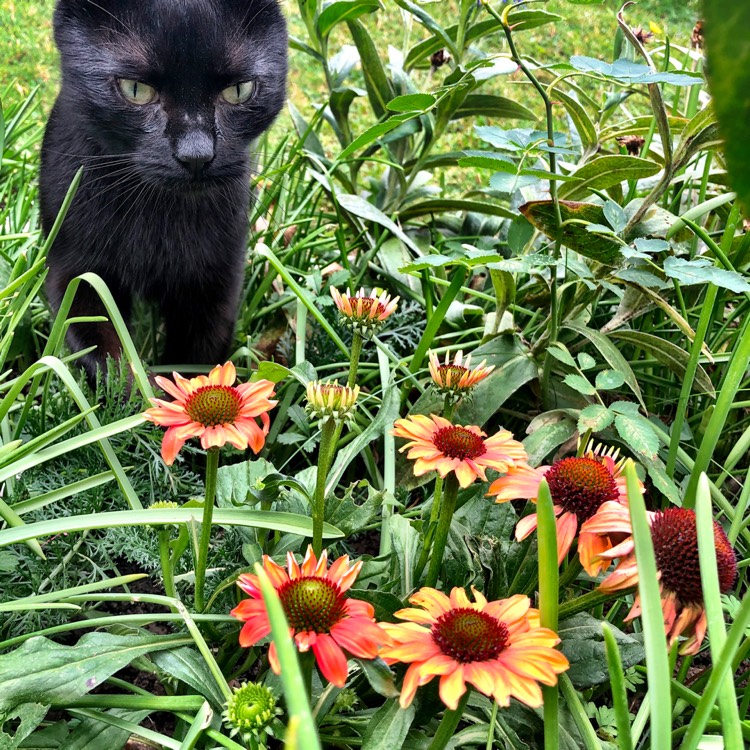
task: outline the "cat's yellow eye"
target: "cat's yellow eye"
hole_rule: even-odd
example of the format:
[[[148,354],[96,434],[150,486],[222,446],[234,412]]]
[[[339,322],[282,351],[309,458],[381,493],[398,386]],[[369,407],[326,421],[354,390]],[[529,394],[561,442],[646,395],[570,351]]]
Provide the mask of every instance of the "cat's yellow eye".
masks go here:
[[[138,105],[144,105],[152,103],[157,100],[158,96],[157,91],[152,87],[140,81],[128,79],[118,79],[118,86],[122,94],[130,103]]]
[[[241,104],[249,100],[255,90],[255,84],[252,80],[231,85],[223,90],[222,89],[221,95],[224,100],[231,104]]]

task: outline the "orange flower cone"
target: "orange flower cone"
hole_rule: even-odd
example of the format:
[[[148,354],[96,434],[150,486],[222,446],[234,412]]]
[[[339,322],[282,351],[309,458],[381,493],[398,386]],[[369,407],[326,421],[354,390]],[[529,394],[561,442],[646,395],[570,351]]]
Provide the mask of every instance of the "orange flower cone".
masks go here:
[[[274,394],[274,384],[266,379],[235,386],[236,370],[232,363],[228,362],[222,366],[216,366],[208,375],[187,379],[174,372],[174,381],[160,376],[155,377],[157,384],[175,400],[169,401],[156,398],[150,400],[154,406],[143,413],[146,419],[167,429],[162,442],[162,456],[166,464],[171,465],[185,442],[192,437],[200,438],[203,449],[222,446],[228,442],[241,451],[249,446],[256,454],[263,448],[270,424],[268,413],[278,402],[270,399]]]
[[[697,540],[696,518],[694,510],[673,507],[662,511],[648,513],[661,592],[664,623],[670,646],[682,635],[688,638],[679,650],[682,655],[697,653],[705,637],[707,626],[703,598]],[[606,593],[628,590],[638,585],[639,576],[628,509],[616,503],[610,503],[584,525],[588,532],[596,534],[616,534],[627,537],[619,544],[599,554],[607,562],[620,557],[619,565],[604,579],[599,588]],[[717,556],[720,589],[721,593],[728,593],[734,586],[738,571],[735,553],[723,529],[714,521],[714,540]],[[630,621],[641,614],[641,599],[636,595],[634,605],[625,620]]]
[[[577,534],[579,559],[588,574],[594,576],[611,564],[599,555],[620,540],[614,535],[589,533],[582,530],[581,525],[596,514],[600,507],[609,502],[627,504],[625,480],[612,454],[589,451],[585,456],[565,458],[549,466],[534,468],[526,464],[511,467],[506,474],[493,482],[488,493],[499,503],[517,499],[525,499],[535,502],[542,479],[546,479],[554,505],[557,530],[558,564],[567,555]],[[521,542],[537,528],[537,513],[523,517],[516,526],[516,539]]]
[[[327,552],[323,551],[319,561],[309,547],[301,567],[290,552],[287,556],[287,569],[282,568],[267,556],[263,557],[263,566],[279,596],[290,626],[291,633],[300,653],[312,649],[321,672],[328,681],[339,687],[344,687],[348,674],[347,653],[357,658],[374,659],[380,647],[389,641],[388,635],[374,622],[374,609],[368,602],[347,598],[345,594],[353,584],[362,566],[361,561],[350,566],[348,556],[342,556],[328,568]],[[241,601],[229,614],[245,623],[240,631],[239,642],[242,647],[251,647],[271,632],[270,623],[257,576],[250,574],[241,574],[237,584],[252,598]],[[269,651],[269,661],[274,672],[279,675],[280,669],[275,644],[271,643]]]
[[[407,457],[414,460],[414,475],[419,476],[434,470],[443,478],[453,471],[463,489],[479,478],[486,482],[485,469],[490,468],[503,472],[528,458],[522,444],[507,430],[501,430],[489,438],[479,427],[453,425],[448,420],[436,415],[414,415],[396,421],[392,434],[410,441],[401,448],[400,452],[408,450]]]
[[[539,612],[531,608],[529,597],[517,595],[505,600],[488,602],[480,592],[472,588],[475,602],[471,602],[463,589],[454,587],[449,597],[434,588],[423,588],[409,599],[416,607],[397,611],[395,616],[408,622],[395,624],[380,623],[394,643],[381,649],[380,654],[388,664],[402,662],[410,665],[405,673],[400,700],[403,709],[410,705],[418,688],[440,676],[439,693],[442,701],[450,709],[456,709],[468,683],[503,706],[509,706],[511,696],[532,707],[542,706],[541,684],[556,685],[558,675],[570,666],[565,656],[554,648],[560,640],[552,630],[539,627]]]

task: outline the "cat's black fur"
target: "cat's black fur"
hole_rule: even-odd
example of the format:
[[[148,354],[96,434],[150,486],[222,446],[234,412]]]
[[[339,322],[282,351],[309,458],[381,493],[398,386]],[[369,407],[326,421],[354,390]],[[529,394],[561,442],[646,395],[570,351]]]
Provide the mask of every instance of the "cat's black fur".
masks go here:
[[[41,205],[44,230],[49,232],[77,168],[84,166],[83,180],[49,255],[48,297],[56,309],[70,280],[83,272],[94,271],[105,280],[127,320],[134,295],[156,302],[161,308],[166,327],[166,362],[215,364],[225,358],[231,345],[245,262],[251,162],[248,145],[273,122],[286,100],[287,30],[276,0],[59,0],[55,12],[55,37],[62,63],[62,87],[49,119],[42,150]],[[68,340],[76,350],[96,344],[97,348],[83,363],[92,377],[108,355],[120,356],[120,344],[110,323],[74,325]],[[158,102],[132,105],[122,94],[118,82],[124,78],[144,82],[158,91]],[[84,283],[80,284],[72,315],[105,315],[98,296]],[[224,88],[246,81],[255,82],[255,94],[245,104],[230,104],[219,95]]]

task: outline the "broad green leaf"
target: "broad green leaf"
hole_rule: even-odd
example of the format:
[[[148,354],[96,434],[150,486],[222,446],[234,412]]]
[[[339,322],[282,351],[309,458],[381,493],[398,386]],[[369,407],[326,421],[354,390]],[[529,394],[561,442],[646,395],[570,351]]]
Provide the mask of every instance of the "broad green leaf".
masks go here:
[[[83,719],[65,739],[61,746],[61,750],[119,750],[125,747],[131,736],[131,732],[128,728],[118,727],[90,717]],[[151,712],[146,710],[132,711],[121,709],[112,709],[105,715],[121,720],[139,723],[145,719]]]
[[[640,415],[632,415],[618,414],[615,418],[615,426],[620,437],[633,451],[652,459],[657,456],[659,447],[659,439],[653,427],[647,419]]]
[[[514,32],[536,28],[549,23],[554,23],[563,19],[563,17],[557,14],[542,10],[535,10],[523,8],[515,9],[515,8],[510,11],[509,20]]]
[[[317,26],[318,32],[321,38],[325,38],[330,32],[336,24],[346,21],[351,21],[365,14],[374,12],[382,7],[379,0],[338,0],[326,6],[321,12],[317,20]]]
[[[216,501],[217,506],[229,508],[252,505],[257,501],[252,497],[252,492],[263,489],[263,479],[276,472],[275,467],[269,462],[262,458],[258,458],[231,465],[221,466],[217,472]]]
[[[516,215],[506,207],[493,203],[472,200],[452,199],[435,199],[416,203],[411,203],[399,211],[399,220],[406,221],[418,217],[434,214],[438,215],[448,212],[470,212],[513,219]]]
[[[411,239],[404,233],[402,229],[377,207],[358,195],[344,194],[340,194],[335,197],[336,201],[340,207],[352,214],[367,221],[373,222],[385,228],[397,237],[416,253],[420,253],[419,249]]]
[[[325,507],[325,520],[341,529],[346,536],[359,532],[373,522],[379,514],[383,501],[384,491],[376,491],[365,479],[361,482],[351,485],[340,498],[333,493],[327,497]],[[367,489],[367,497],[362,503],[361,494],[363,489]],[[354,494],[357,489],[357,501],[355,501]]]
[[[401,709],[398,702],[395,698],[391,698],[382,705],[370,719],[363,739],[362,750],[392,750],[403,746],[404,741],[415,716],[415,709],[413,704],[406,709]]]
[[[600,404],[592,404],[581,410],[578,421],[578,431],[582,434],[589,430],[595,433],[605,429],[614,421],[614,414],[606,407]]]
[[[587,613],[580,613],[562,621],[559,626],[558,633],[561,639],[560,649],[570,661],[570,667],[567,674],[577,689],[584,689],[605,683],[609,680],[601,622]],[[610,628],[619,647],[624,669],[644,661],[645,653],[641,640],[632,635],[627,635],[610,624]]]
[[[575,126],[584,148],[592,147],[596,145],[598,139],[596,127],[588,114],[582,104],[567,93],[557,89],[554,94],[555,99],[559,100],[564,106],[572,120]]]
[[[265,360],[260,362],[257,369],[252,373],[251,381],[255,382],[262,379],[268,380],[276,384],[281,382],[291,375],[291,371],[286,367],[278,363]]]
[[[387,103],[387,107],[390,111],[399,112],[423,112],[430,109],[436,103],[436,99],[433,95],[424,93],[415,93],[396,97]]]
[[[12,711],[0,714],[0,750],[16,750],[21,742],[27,738],[41,723],[47,714],[50,706],[37,703],[24,703],[15,707]],[[19,722],[12,737],[3,731],[3,726],[10,720]]]
[[[661,169],[659,164],[639,157],[622,155],[599,156],[570,174],[579,181],[560,187],[560,198],[571,199],[581,199],[590,194],[593,189],[603,190],[614,186],[626,180],[636,180],[656,175]]]
[[[576,69],[583,72],[592,72],[630,84],[646,84],[665,83],[677,86],[689,86],[703,83],[702,74],[693,74],[686,72],[677,72],[673,71],[654,73],[648,65],[621,58],[613,63],[609,63],[586,56],[574,56],[569,59],[571,64]]]
[[[624,376],[627,384],[636,396],[645,410],[641,391],[634,373],[629,363],[618,349],[606,335],[587,327],[569,323],[566,327],[586,337],[597,349],[612,369],[620,371]],[[637,405],[626,402],[619,402],[627,404],[629,408],[633,408],[638,413]]]
[[[584,377],[578,374],[572,373],[565,376],[563,380],[567,385],[579,393],[588,396],[592,396],[596,394],[596,388]]]
[[[576,431],[576,424],[564,414],[554,413],[546,413],[536,418],[532,426],[542,417],[550,417],[522,441],[528,456],[529,463],[534,466],[541,464],[547,456],[573,437]]]
[[[452,120],[470,117],[483,116],[495,119],[512,119],[533,120],[537,118],[534,112],[515,101],[504,96],[485,94],[469,94],[451,116]]]
[[[620,387],[625,381],[624,375],[620,372],[616,370],[603,370],[597,374],[595,381],[596,388],[600,390],[612,390]]]
[[[562,244],[586,257],[607,265],[615,265],[622,257],[619,243],[615,240],[588,232],[584,224],[574,223],[564,225],[562,232]],[[526,202],[518,210],[538,229],[553,240],[557,239],[559,232],[553,203],[550,199]],[[602,206],[594,204],[559,201],[562,222],[574,219],[594,224],[606,224]]]
[[[721,0],[704,0],[703,11],[705,27],[708,81],[721,133],[726,142],[725,151],[731,181],[745,207],[745,215],[750,217],[750,99],[747,94],[750,89],[750,36],[745,32],[750,26],[750,2],[725,2]]]
[[[386,104],[394,98],[395,94],[384,68],[379,54],[371,37],[366,29],[358,19],[347,21],[350,33],[360,55],[362,71],[365,81],[365,85],[374,114],[380,119],[387,114]],[[389,121],[378,123],[381,127],[386,125]],[[341,155],[339,159],[345,158]]]
[[[714,149],[722,147],[722,140],[719,132],[719,128],[713,108],[709,105],[700,110],[685,127],[680,135],[679,145],[676,150],[673,159],[673,170],[679,170],[697,153],[702,150]]]
[[[155,651],[173,648],[191,641],[190,637],[138,636],[116,636],[106,632],[86,633],[75,646],[63,646],[40,636],[32,637],[16,650],[0,656],[0,711],[8,711],[23,703],[65,704],[87,693],[135,659]]]
[[[684,377],[689,358],[688,352],[662,337],[640,331],[620,330],[608,334],[611,338],[616,339],[632,344],[646,352],[670,369],[680,378]],[[695,377],[694,386],[696,390],[711,396],[715,397],[715,389],[709,376],[703,367],[698,363]]]
[[[164,651],[160,651],[152,654],[150,658],[161,671],[184,683],[208,699],[216,709],[220,710],[224,707],[225,699],[206,663],[202,656],[193,648],[187,646]]]
[[[709,258],[702,257],[691,260],[672,256],[665,259],[663,266],[664,272],[668,277],[673,278],[685,285],[702,284],[712,283],[719,287],[728,289],[733,292],[738,293],[750,292],[750,283],[739,273],[716,267]]]
[[[356,659],[367,679],[371,687],[380,695],[386,698],[398,698],[400,694],[400,690],[396,687],[394,680],[394,676],[387,664],[380,658],[373,659]]]

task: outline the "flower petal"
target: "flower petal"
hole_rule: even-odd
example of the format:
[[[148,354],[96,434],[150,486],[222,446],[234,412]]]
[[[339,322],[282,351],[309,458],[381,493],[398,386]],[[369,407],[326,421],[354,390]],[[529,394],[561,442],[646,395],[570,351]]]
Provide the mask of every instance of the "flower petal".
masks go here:
[[[329,634],[320,634],[312,647],[318,665],[324,677],[330,682],[338,687],[343,688],[346,682],[348,675],[348,671],[347,660],[341,648]]]

